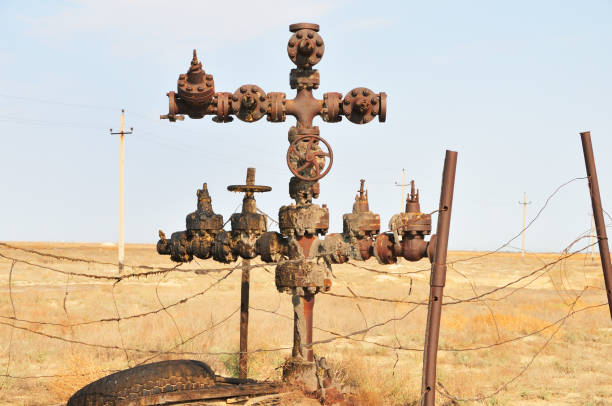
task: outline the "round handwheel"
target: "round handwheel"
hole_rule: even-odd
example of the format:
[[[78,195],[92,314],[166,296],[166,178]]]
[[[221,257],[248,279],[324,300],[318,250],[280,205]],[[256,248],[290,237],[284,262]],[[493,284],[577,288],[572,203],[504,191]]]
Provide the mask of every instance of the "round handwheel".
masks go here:
[[[287,163],[290,170],[295,176],[302,180],[313,181],[319,180],[327,174],[331,168],[333,163],[333,152],[327,141],[320,137],[315,135],[301,135],[292,141],[287,152]],[[327,152],[323,151],[318,143],[321,141],[325,145]],[[326,164],[326,158],[330,161]]]

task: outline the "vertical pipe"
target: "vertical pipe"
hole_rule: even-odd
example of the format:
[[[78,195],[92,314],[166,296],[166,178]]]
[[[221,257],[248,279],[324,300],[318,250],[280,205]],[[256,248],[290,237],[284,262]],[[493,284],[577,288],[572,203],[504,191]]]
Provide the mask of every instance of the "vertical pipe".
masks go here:
[[[587,174],[594,219],[597,235],[606,291],[611,318],[612,318],[612,267],[604,217],[603,212],[593,151],[590,134],[590,131],[580,133],[581,137]]]
[[[522,225],[521,242],[521,248],[522,256],[524,259],[525,253],[525,236],[526,216],[526,204],[527,206],[526,197],[526,192],[524,192],[524,198],[522,203],[523,207]]]
[[[314,356],[312,347],[313,327],[314,299],[314,294],[310,293],[305,288],[296,288],[293,293],[292,300],[294,308],[294,341],[292,353],[294,357],[300,356],[311,362],[314,360]],[[297,238],[299,244],[302,249],[303,254],[306,259],[309,255],[310,249],[317,236],[303,236]]]
[[[435,402],[437,353],[440,327],[442,301],[446,275],[446,263],[449,233],[457,158],[457,152],[447,150],[443,172],[436,238],[436,244],[430,280],[430,292],[425,342],[423,358],[423,372],[421,406],[434,406]]]
[[[119,169],[119,229],[118,252],[118,263],[119,273],[123,273],[124,261],[124,160],[125,162],[124,134],[125,130],[124,125],[125,123],[124,110],[122,109],[120,120],[120,146]]]
[[[247,379],[248,371],[248,333],[249,311],[250,276],[250,259],[243,259],[242,264],[241,293],[240,329],[240,343],[239,366],[239,379]],[[246,185],[251,186],[255,184],[255,180],[256,168],[247,168]],[[245,204],[247,200],[253,198],[253,192],[247,191],[243,199],[243,204],[242,213],[246,212]]]
[[[244,259],[242,263],[241,297],[240,326],[240,343],[239,366],[239,379],[247,379],[248,367],[248,332],[249,310],[249,300],[250,278],[250,260]]]
[[[313,349],[311,345],[312,344],[313,326],[313,312],[314,308],[315,296],[313,295],[307,295],[302,298],[303,304],[304,314],[306,329],[306,340],[305,344],[306,360],[310,362],[314,361]]]

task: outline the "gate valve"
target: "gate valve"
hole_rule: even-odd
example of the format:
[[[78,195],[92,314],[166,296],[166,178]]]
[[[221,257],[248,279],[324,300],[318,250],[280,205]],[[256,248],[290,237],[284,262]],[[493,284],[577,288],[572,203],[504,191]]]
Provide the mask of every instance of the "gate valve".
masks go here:
[[[369,210],[368,194],[364,187],[365,179],[360,179],[360,188],[357,195],[356,194],[352,213],[346,214],[343,215],[343,234],[352,238],[363,238],[366,236],[371,236],[380,233],[380,215],[373,213]]]
[[[241,213],[234,213],[230,218],[232,231],[231,236],[225,235],[215,241],[215,259],[225,262],[229,262],[234,261],[237,255],[247,259],[253,258],[257,255],[256,248],[256,242],[257,238],[267,231],[266,216],[258,213],[254,193],[261,192],[267,192],[272,190],[270,186],[255,185],[255,168],[247,168],[246,185],[231,185],[227,187],[228,191],[245,193],[243,200]]]
[[[188,105],[197,105],[199,106],[207,104],[211,101],[215,92],[213,76],[205,72],[202,68],[202,63],[198,60],[196,51],[194,48],[191,64],[187,73],[179,75],[178,84],[178,94]]]
[[[317,135],[300,135],[293,140],[288,148],[286,158],[288,167],[293,174],[300,179],[308,181],[315,181],[325,176],[331,168],[333,163],[333,151],[327,141]],[[328,151],[326,152],[322,149],[319,144],[321,141]],[[326,158],[330,159],[326,164]]]
[[[434,245],[430,242],[425,241],[425,237],[431,233],[432,227],[430,214],[425,214],[420,211],[419,194],[418,189],[415,193],[415,187],[413,179],[411,182],[411,191],[407,198],[405,212],[394,215],[391,219],[389,225],[391,233],[385,233],[378,236],[376,240],[374,252],[380,263],[387,264],[395,263],[399,255],[409,261],[417,261],[430,255]],[[431,240],[434,240],[434,235]]]
[[[186,230],[173,233],[169,241],[161,229],[159,232],[160,239],[157,244],[157,250],[159,254],[166,255],[170,255],[172,260],[176,262],[188,262],[192,260],[194,256],[203,259],[211,258],[212,252],[212,246],[216,235],[222,231],[223,227],[223,215],[215,214],[212,208],[211,199],[205,182],[200,190],[197,191],[197,210],[191,213],[186,216]]]

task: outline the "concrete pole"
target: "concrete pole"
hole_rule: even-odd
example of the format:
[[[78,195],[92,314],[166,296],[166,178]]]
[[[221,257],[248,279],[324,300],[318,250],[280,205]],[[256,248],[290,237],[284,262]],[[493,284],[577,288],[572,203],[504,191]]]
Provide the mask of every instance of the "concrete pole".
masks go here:
[[[524,197],[522,202],[519,201],[519,204],[523,205],[522,227],[521,236],[521,250],[522,256],[524,259],[525,255],[525,231],[526,223],[526,206],[532,202],[526,202],[526,192],[524,192]]]
[[[122,109],[120,120],[120,146],[119,169],[119,227],[118,250],[118,259],[119,273],[123,273],[124,261],[124,245],[125,241],[124,236],[124,175],[125,153],[125,119],[124,110]]]
[[[523,205],[522,227],[522,231],[521,236],[522,234],[521,244],[521,248],[522,256],[524,259],[525,253],[525,236],[526,216],[526,204],[527,206],[526,197],[526,192],[524,192],[524,197],[522,205]]]
[[[124,245],[125,241],[124,236],[124,175],[125,153],[125,135],[132,134],[133,128],[128,132],[125,131],[125,115],[124,109],[122,109],[120,119],[120,132],[114,132],[110,128],[110,133],[113,135],[120,135],[119,175],[119,226],[118,249],[118,267],[119,273],[123,273],[124,263]]]

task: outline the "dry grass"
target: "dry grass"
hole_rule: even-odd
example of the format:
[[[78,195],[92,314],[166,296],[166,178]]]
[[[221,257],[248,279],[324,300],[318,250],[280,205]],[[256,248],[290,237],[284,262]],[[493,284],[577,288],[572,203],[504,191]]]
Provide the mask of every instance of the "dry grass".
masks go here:
[[[116,316],[113,295],[121,317],[159,309],[158,297],[165,305],[203,290],[223,274],[198,275],[176,272],[164,277],[124,281],[113,287],[111,283],[61,275],[17,262],[13,272],[12,296],[18,318],[64,324],[55,326],[18,322],[17,326],[78,341],[156,351],[175,350],[200,353],[183,357],[207,361],[217,373],[231,375],[237,372],[235,355],[206,353],[233,352],[238,348],[238,314],[232,314],[239,305],[240,271],[236,272],[206,293],[163,312],[135,319],[71,327],[66,324]],[[354,337],[316,346],[316,354],[327,356],[338,377],[355,390],[366,405],[414,405],[418,401],[422,363],[420,351],[395,350],[384,347],[422,348],[426,307],[361,300],[353,300],[318,294],[315,309],[315,325],[323,329],[346,333],[411,312],[404,318]],[[580,254],[548,270],[478,301],[444,307],[440,343],[443,348],[463,348],[493,344],[542,329],[566,315],[575,301],[575,310],[606,301],[599,264]],[[523,375],[495,396],[482,401],[461,403],[467,405],[612,405],[612,381],[609,375],[609,360],[612,353],[612,330],[606,306],[574,314]],[[11,360],[8,372],[11,376],[70,375],[59,378],[23,379],[0,378],[0,404],[50,404],[63,402],[78,388],[112,370],[122,369],[147,359],[151,354],[91,347],[64,342],[16,329],[10,346]],[[520,372],[556,329],[550,328],[524,339],[477,351],[439,351],[438,377],[448,391],[459,397],[477,397],[491,393]],[[455,264],[449,271],[445,299],[471,297],[511,281],[558,257],[552,254],[528,255],[524,261],[519,255],[502,253]],[[250,349],[271,349],[292,346],[292,312],[289,297],[275,292],[272,266],[251,271],[251,306],[288,316],[252,309],[249,328]],[[413,300],[426,300],[428,293],[428,272],[401,277],[375,274],[348,265],[334,266],[335,281],[332,292],[350,295],[347,286],[357,294]],[[19,244],[56,254],[113,262],[115,248],[93,244]],[[289,350],[252,353],[250,360],[250,377],[278,379],[279,367]],[[116,270],[109,266],[64,262],[1,248],[1,253],[66,270],[113,275]],[[127,248],[127,263],[172,266],[168,259],[157,255],[152,245],[132,245]],[[0,316],[12,315],[8,289],[9,260],[0,261],[1,281]],[[0,375],[6,371],[11,327],[0,325]],[[427,262],[401,264],[385,268],[369,260],[366,266],[394,272],[427,268]],[[184,268],[219,268],[213,261],[199,261]],[[452,251],[448,260],[466,259],[475,253]],[[315,340],[327,339],[332,335],[315,329]],[[159,355],[155,360],[183,356]],[[586,285],[590,288],[575,300]],[[446,401],[438,395],[440,406]]]

